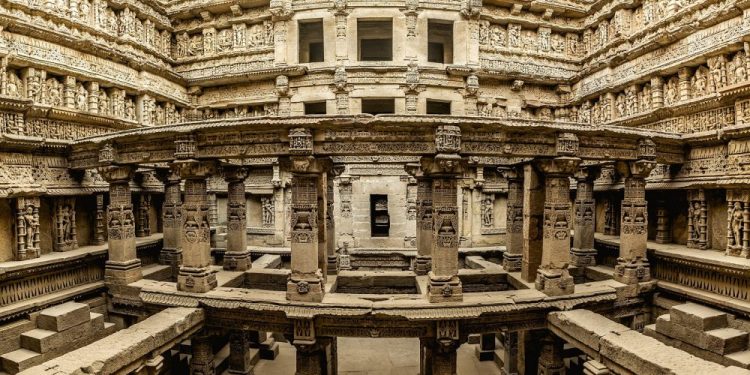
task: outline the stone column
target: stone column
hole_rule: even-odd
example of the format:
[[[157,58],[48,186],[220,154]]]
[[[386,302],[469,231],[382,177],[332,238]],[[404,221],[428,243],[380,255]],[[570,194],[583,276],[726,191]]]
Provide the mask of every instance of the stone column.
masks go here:
[[[239,330],[232,330],[229,334],[229,340],[230,350],[228,372],[231,374],[253,374],[253,365],[251,362],[252,358],[250,354],[251,341],[247,332]]]
[[[458,233],[457,176],[451,175],[434,175],[432,181],[433,219],[432,242],[432,269],[428,272],[429,280],[428,294],[430,302],[462,301],[462,286],[458,274],[458,253],[459,237]]]
[[[575,202],[574,236],[571,251],[571,261],[573,265],[579,267],[592,266],[596,264],[596,251],[594,247],[595,219],[595,202],[593,194],[594,181],[598,176],[598,170],[594,168],[581,168],[574,176],[577,182],[577,186]]]
[[[129,183],[133,176],[135,170],[133,166],[118,166],[112,165],[98,168],[99,173],[109,184],[109,205],[107,209],[108,249],[108,259],[105,266],[105,281],[112,286],[125,286],[142,278],[141,262],[137,257],[135,235],[135,221]]]
[[[190,375],[213,375],[215,370],[214,365],[214,354],[210,338],[210,336],[198,335],[192,337],[191,340],[192,356],[190,362]]]
[[[614,280],[629,284],[650,280],[649,266],[646,255],[647,247],[648,221],[647,203],[645,199],[645,179],[654,167],[656,163],[650,160],[639,160],[631,162],[618,162],[617,167],[621,175],[625,176],[624,198],[622,202],[621,209],[620,254],[615,270]]]
[[[537,161],[538,168],[545,176],[545,189],[542,258],[541,265],[537,272],[536,288],[550,296],[572,294],[574,290],[573,278],[569,274],[567,267],[570,260],[570,234],[571,224],[570,177],[576,172],[581,161],[579,158],[565,156],[552,159],[542,159]]]
[[[652,96],[651,100],[652,108],[655,109],[662,108],[664,105],[664,79],[658,76],[651,78],[651,96]]]
[[[420,337],[420,371],[419,375],[432,375],[432,363],[434,342],[434,338],[430,338]]]
[[[292,342],[296,349],[296,375],[335,375],[337,366],[336,361],[336,341],[335,337],[316,337],[314,324],[313,320],[301,319],[294,321],[294,338]]]
[[[224,177],[228,184],[227,215],[227,246],[224,258],[223,268],[226,270],[239,271],[245,271],[251,268],[251,260],[250,253],[247,248],[247,232],[246,209],[245,180],[248,176],[248,169],[240,167],[224,167]]]
[[[178,173],[175,169],[171,169],[159,174],[161,179],[164,184],[164,199],[162,207],[163,237],[163,248],[160,254],[160,263],[166,265],[170,265],[172,269],[172,277],[176,279],[182,259],[181,239],[182,237],[182,225],[181,209],[182,201],[180,184],[181,180]]]
[[[93,243],[95,245],[103,245],[106,241],[105,230],[106,226],[105,213],[104,198],[104,194],[99,194],[99,192],[96,196],[96,210],[95,233]]]
[[[436,322],[436,337],[434,341],[432,353],[432,375],[456,375],[457,371],[457,349],[459,345],[459,325],[457,320],[444,320]]]
[[[509,375],[518,374],[518,350],[519,336],[518,332],[512,331],[508,331],[503,334],[502,344],[503,348],[502,370]]]
[[[323,282],[325,283],[327,279],[328,247],[327,243],[328,239],[328,223],[330,219],[328,213],[328,173],[322,173],[318,175],[317,188],[317,209],[318,217],[317,221],[318,225],[318,246],[317,251],[318,263],[318,267],[321,271],[323,278]]]
[[[320,216],[318,212],[320,208],[318,195],[319,187],[321,162],[313,158],[302,157],[292,161],[292,181],[291,188],[292,192],[291,211],[291,274],[287,286],[287,299],[298,301],[321,302],[324,294],[324,285],[323,274],[319,264],[319,222]]]
[[[151,198],[149,193],[145,192],[141,192],[139,195],[138,210],[136,226],[136,237],[145,237],[150,236],[150,225],[149,214],[151,202]]]
[[[326,201],[327,205],[326,210],[326,238],[327,236],[326,245],[326,274],[336,274],[338,265],[337,246],[335,236],[335,222],[336,222],[334,214],[334,178],[343,172],[343,166],[332,169],[332,173],[328,175],[326,189]]]
[[[522,270],[522,263],[524,246],[523,225],[523,208],[524,204],[523,175],[515,167],[501,170],[508,183],[508,190],[506,224],[506,251],[503,255],[503,266],[506,271],[511,272],[517,272]]]
[[[177,284],[178,290],[202,293],[209,291],[217,286],[216,274],[210,269],[211,260],[210,244],[209,205],[207,199],[207,188],[206,179],[217,171],[214,163],[208,161],[182,160],[174,163],[180,175],[185,181],[185,197],[181,211],[181,225],[182,229],[181,244],[183,252],[183,262],[178,273]]]
[[[679,85],[679,92],[678,101],[685,101],[690,99],[691,95],[691,89],[690,80],[692,76],[692,70],[687,67],[683,67],[678,71]]]
[[[527,282],[533,282],[536,278],[538,269],[541,263],[542,253],[542,228],[544,209],[544,190],[543,181],[531,163],[524,166],[523,189],[523,212],[522,235],[523,239],[522,274],[522,278]]]
[[[415,273],[418,275],[425,275],[431,270],[433,217],[432,198],[432,180],[422,174],[421,168],[417,165],[407,166],[407,171],[414,176],[417,182],[417,186],[416,207],[417,211],[416,216],[416,239],[417,255],[415,267]]]
[[[656,231],[655,242],[664,244],[672,242],[671,227],[669,212],[666,206],[666,202],[663,200],[658,200],[657,203],[657,226]]]
[[[565,375],[564,352],[564,342],[559,338],[551,334],[547,334],[543,339],[541,343],[541,349],[538,367],[538,375]]]

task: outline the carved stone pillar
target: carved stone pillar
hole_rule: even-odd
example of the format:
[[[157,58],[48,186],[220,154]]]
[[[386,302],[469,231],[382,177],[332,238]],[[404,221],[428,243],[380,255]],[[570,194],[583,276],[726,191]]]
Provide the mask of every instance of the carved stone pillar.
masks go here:
[[[692,75],[691,69],[687,67],[683,67],[678,71],[679,83],[679,97],[678,101],[682,101],[689,100],[691,96],[691,90],[690,79]]]
[[[456,375],[457,367],[457,349],[459,345],[459,323],[455,320],[444,320],[436,322],[436,337],[433,345],[431,369],[432,367],[432,375]]]
[[[537,161],[537,167],[545,176],[545,190],[542,255],[541,265],[537,272],[536,288],[548,295],[561,295],[573,293],[574,289],[573,279],[567,269],[570,258],[571,203],[569,190],[570,184],[569,178],[577,171],[581,160],[574,157],[560,157],[553,159],[543,159]]]
[[[327,254],[328,248],[328,224],[329,220],[328,209],[328,195],[327,191],[328,183],[328,173],[322,173],[318,175],[317,188],[317,201],[318,207],[317,211],[318,215],[318,267],[321,271],[324,284],[327,280],[327,268],[328,258]]]
[[[207,186],[206,179],[217,171],[214,162],[190,160],[183,160],[174,162],[175,167],[179,171],[179,175],[185,180],[185,197],[181,211],[181,225],[182,229],[181,244],[183,252],[183,262],[178,273],[177,284],[178,290],[203,293],[215,288],[217,284],[216,275],[210,268],[211,261],[210,250],[210,243],[209,206],[207,199]]]
[[[522,263],[524,243],[523,234],[523,209],[524,205],[523,176],[516,168],[501,170],[508,183],[507,213],[506,222],[506,251],[503,258],[503,266],[506,271],[511,272],[517,272],[522,270]]]
[[[231,374],[253,374],[253,369],[252,358],[250,354],[251,342],[248,332],[237,330],[232,330],[229,334],[229,340],[230,350],[228,372]]]
[[[421,163],[425,175],[431,178],[432,186],[432,213],[433,219],[432,234],[432,269],[428,274],[429,278],[428,295],[430,302],[460,301],[463,299],[462,288],[458,273],[459,222],[458,209],[458,177],[464,170],[464,164],[459,154],[461,138],[461,129],[456,126],[441,126],[436,129],[435,136],[437,155],[433,158],[422,158]]]
[[[688,190],[688,234],[687,247],[700,249],[704,250],[708,248],[708,231],[707,208],[705,193],[703,189]]]
[[[726,255],[740,256],[744,258],[750,257],[750,190],[740,189],[727,189],[727,212],[728,216],[727,241]]]
[[[16,243],[15,260],[25,260],[39,257],[41,252],[40,249],[40,221],[39,217],[40,197],[20,197],[16,199]]]
[[[75,197],[64,197],[55,199],[53,216],[55,221],[54,226],[54,237],[55,235],[54,248],[55,251],[67,251],[75,249],[78,247],[76,228],[76,212],[75,205],[76,201]]]
[[[172,277],[176,279],[179,271],[179,267],[182,262],[182,251],[181,247],[182,231],[182,213],[181,209],[182,203],[181,191],[180,186],[181,180],[177,170],[173,169],[160,175],[161,179],[164,184],[164,199],[162,209],[163,235],[163,248],[160,254],[160,263],[166,265],[170,265],[172,269]]]
[[[615,270],[615,280],[628,284],[650,280],[649,266],[646,255],[647,246],[648,220],[647,203],[645,199],[645,179],[654,167],[656,162],[649,160],[639,160],[632,162],[619,162],[617,166],[618,170],[625,178],[624,198],[622,202],[621,209],[620,254]]]
[[[663,108],[664,104],[664,81],[662,77],[657,77],[651,78],[651,104],[653,109]]]
[[[294,338],[292,342],[296,349],[296,375],[323,375],[336,374],[337,365],[336,352],[336,337],[316,337],[314,323],[312,320],[295,320],[294,325]]]
[[[64,83],[64,88],[63,93],[64,103],[65,107],[73,109],[76,107],[75,102],[76,78],[72,76],[65,76]]]
[[[88,92],[88,110],[90,113],[97,114],[99,113],[99,90],[100,90],[98,82],[88,82],[86,88]]]
[[[137,216],[136,237],[145,237],[150,236],[150,226],[149,213],[151,205],[151,197],[149,193],[143,192],[139,196],[138,215]]]
[[[191,338],[192,356],[190,360],[190,375],[215,375],[214,360],[214,354],[211,342],[210,337],[201,335],[200,334]]]
[[[108,244],[108,259],[105,266],[105,281],[111,285],[124,286],[142,278],[141,261],[137,258],[135,238],[135,221],[129,183],[133,176],[135,170],[133,166],[113,166],[99,167],[99,173],[109,184],[109,205],[107,209]]]
[[[207,191],[207,200],[209,207],[209,214],[208,218],[210,226],[214,227],[218,226],[218,202],[216,192],[212,191]]]
[[[287,298],[291,300],[313,301],[320,302],[323,297],[323,276],[318,264],[318,204],[317,189],[318,179],[317,175],[309,175],[294,173],[292,179],[291,226],[291,253],[292,259],[291,263],[292,272],[287,287]]]
[[[596,264],[596,251],[594,247],[595,219],[595,202],[593,194],[594,181],[598,176],[598,171],[588,167],[588,169],[580,169],[574,176],[577,182],[577,188],[576,192],[573,247],[571,249],[571,260],[572,264],[579,267],[592,266]]]
[[[245,180],[248,176],[248,169],[239,167],[224,167],[224,177],[228,184],[227,215],[227,248],[224,257],[223,269],[227,270],[240,271],[245,271],[251,268],[252,263],[247,245],[246,197],[245,192]]]
[[[672,242],[671,227],[669,212],[666,206],[666,202],[663,200],[658,200],[657,203],[657,207],[656,211],[657,217],[657,225],[656,229],[655,242],[660,243],[668,243]]]
[[[416,217],[416,239],[417,255],[415,267],[415,273],[418,275],[425,275],[431,270],[432,244],[433,218],[432,195],[432,180],[422,174],[419,165],[415,166],[408,166],[407,169],[417,179],[417,189],[416,206],[417,210]]]
[[[538,269],[541,263],[542,253],[542,227],[544,211],[544,188],[543,181],[531,163],[524,166],[523,189],[523,213],[522,234],[523,240],[522,277],[526,282],[531,282],[535,281]]]
[[[519,358],[518,354],[519,344],[519,336],[518,332],[509,331],[504,333],[501,343],[503,348],[502,369],[504,373],[509,375],[518,374],[518,362]]]
[[[95,233],[93,243],[95,245],[103,245],[106,240],[105,232],[106,226],[105,210],[104,201],[104,194],[99,194],[99,192],[96,196],[96,206],[95,229]]]
[[[551,334],[547,334],[543,339],[541,343],[541,348],[538,367],[538,375],[565,375],[564,352],[564,344],[563,340]]]
[[[326,193],[326,201],[327,205],[326,212],[326,238],[326,256],[327,260],[326,271],[327,274],[333,274],[337,273],[338,263],[337,246],[335,236],[335,227],[336,221],[334,212],[334,178],[341,175],[344,170],[344,166],[337,166],[331,169],[331,173],[327,176]]]

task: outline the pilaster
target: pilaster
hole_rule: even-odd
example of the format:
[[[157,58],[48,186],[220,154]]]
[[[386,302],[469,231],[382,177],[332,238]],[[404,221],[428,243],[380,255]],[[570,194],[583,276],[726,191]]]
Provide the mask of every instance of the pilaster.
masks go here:
[[[170,265],[172,269],[172,276],[175,280],[179,271],[179,267],[182,262],[181,235],[182,228],[181,224],[182,218],[182,213],[181,209],[182,203],[181,190],[180,186],[181,180],[177,170],[173,168],[166,171],[160,171],[156,174],[164,184],[164,199],[162,207],[163,239],[163,248],[160,254],[160,263],[166,265]]]
[[[229,341],[230,349],[228,374],[240,374],[244,375],[253,374],[253,369],[252,358],[250,354],[251,342],[248,332],[240,330],[233,330],[229,332]]]
[[[417,257],[414,271],[418,275],[426,275],[431,269],[432,247],[433,216],[432,193],[432,179],[427,176],[425,176],[419,164],[410,164],[406,166],[407,172],[415,178],[417,182],[416,211],[416,236]]]
[[[215,375],[214,360],[214,354],[209,335],[207,336],[199,335],[191,337],[192,356],[190,360],[190,375]]]
[[[575,204],[574,232],[573,245],[571,249],[571,263],[579,267],[592,266],[596,264],[596,251],[594,247],[595,219],[595,202],[593,194],[594,180],[598,178],[599,172],[598,168],[582,168],[574,175],[577,185]]]

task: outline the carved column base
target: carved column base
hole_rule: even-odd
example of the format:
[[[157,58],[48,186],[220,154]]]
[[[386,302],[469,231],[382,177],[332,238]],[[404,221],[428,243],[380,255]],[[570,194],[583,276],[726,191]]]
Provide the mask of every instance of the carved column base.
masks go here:
[[[251,257],[249,251],[237,252],[228,252],[230,251],[224,253],[223,268],[224,270],[235,271],[245,271],[251,269],[252,263]]]
[[[503,268],[508,272],[519,272],[522,268],[522,264],[523,254],[511,254],[507,252],[503,254]]]
[[[422,256],[418,255],[416,259],[415,268],[415,273],[418,275],[427,275],[431,269],[431,256]]]
[[[458,276],[453,276],[448,278],[435,276],[431,271],[428,274],[429,278],[428,293],[428,298],[430,303],[449,302],[459,302],[463,300],[462,284]]]
[[[322,274],[318,274],[316,278],[302,279],[297,280],[291,276],[287,284],[287,300],[307,302],[322,302],[324,294],[324,284]]]
[[[190,375],[211,375],[215,374],[214,359],[214,355],[210,340],[208,337],[202,337],[198,336],[191,339],[191,345],[193,354],[190,361]]]
[[[585,249],[571,248],[570,252],[571,258],[571,265],[579,267],[596,266],[596,258],[597,251],[594,249]]]
[[[180,266],[182,263],[182,249],[163,248],[160,253],[159,260],[160,264],[166,265],[170,266],[172,270],[171,275],[174,280],[178,275]]]
[[[181,266],[177,278],[177,290],[198,293],[205,293],[217,287],[217,281],[215,273],[208,268],[196,268]]]
[[[352,269],[351,262],[351,256],[348,254],[340,254],[337,259],[337,264],[338,270],[350,270]]]
[[[38,258],[40,255],[39,249],[26,249],[26,250],[18,252],[14,260],[18,260],[19,261],[33,259]]]
[[[641,282],[645,282],[650,280],[650,268],[648,260],[640,258],[633,259],[628,261],[628,260],[622,258],[618,258],[618,263],[615,267],[614,280],[626,284],[635,284]]]
[[[327,258],[327,264],[328,274],[337,274],[337,273],[339,265],[338,259],[340,258],[336,255],[328,255]]]
[[[141,259],[134,259],[126,262],[117,262],[108,260],[105,264],[105,281],[107,284],[118,285],[126,285],[139,280],[142,278]]]
[[[575,286],[573,278],[566,269],[540,268],[537,272],[537,276],[535,284],[537,290],[541,291],[549,296],[557,296],[573,294]]]

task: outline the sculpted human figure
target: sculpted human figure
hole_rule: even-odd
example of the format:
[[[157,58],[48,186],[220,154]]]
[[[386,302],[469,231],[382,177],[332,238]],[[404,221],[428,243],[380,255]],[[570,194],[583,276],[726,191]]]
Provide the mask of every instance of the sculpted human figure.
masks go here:
[[[25,225],[26,229],[25,240],[27,248],[32,247],[34,243],[34,235],[37,231],[39,224],[38,220],[34,214],[34,208],[31,206],[27,206],[23,218]]]
[[[691,233],[691,238],[694,240],[698,240],[700,236],[699,226],[702,220],[701,217],[701,206],[699,202],[694,202],[690,209],[690,215],[692,220],[693,230]]]
[[[493,206],[492,201],[490,198],[486,198],[483,205],[482,210],[482,217],[483,225],[488,227],[493,225]]]
[[[69,205],[65,205],[61,211],[62,238],[65,243],[66,242],[72,241],[71,208]]]
[[[734,240],[734,246],[738,248],[742,246],[742,237],[743,217],[742,206],[740,202],[735,202],[731,214],[731,226],[732,236]]]

